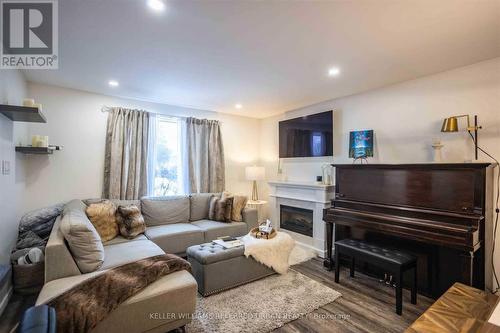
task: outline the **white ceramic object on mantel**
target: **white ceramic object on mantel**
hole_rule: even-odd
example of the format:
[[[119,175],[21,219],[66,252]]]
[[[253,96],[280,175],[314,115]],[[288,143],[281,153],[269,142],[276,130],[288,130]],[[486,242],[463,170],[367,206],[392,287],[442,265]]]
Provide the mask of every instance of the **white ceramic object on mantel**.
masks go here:
[[[433,152],[433,162],[440,163],[438,162],[442,162],[442,149],[444,146],[439,138],[434,138],[433,141],[432,146],[434,151]]]
[[[332,185],[333,183],[333,166],[330,164],[324,164],[322,167],[322,184],[325,185]]]
[[[288,178],[284,169],[282,163],[281,159],[278,159],[278,163],[277,178],[278,181],[283,181],[281,182],[287,181],[287,177]]]

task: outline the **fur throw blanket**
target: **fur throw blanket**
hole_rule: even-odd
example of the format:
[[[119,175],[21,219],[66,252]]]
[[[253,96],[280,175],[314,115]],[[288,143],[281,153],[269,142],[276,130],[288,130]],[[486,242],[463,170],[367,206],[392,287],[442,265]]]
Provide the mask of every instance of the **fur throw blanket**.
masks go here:
[[[89,332],[111,312],[126,300],[160,278],[171,273],[182,270],[192,270],[189,262],[175,255],[165,254],[144,259],[113,268],[99,275],[90,278],[77,285],[53,299],[48,301],[47,305],[55,308],[57,319],[57,332],[72,333]]]
[[[251,256],[257,261],[273,269],[280,274],[284,274],[288,271],[289,265],[289,257],[291,252],[295,245],[295,242],[288,233],[278,232],[274,238],[270,239],[258,239],[249,234],[248,234],[241,239],[245,246],[245,250],[244,253],[246,257]]]

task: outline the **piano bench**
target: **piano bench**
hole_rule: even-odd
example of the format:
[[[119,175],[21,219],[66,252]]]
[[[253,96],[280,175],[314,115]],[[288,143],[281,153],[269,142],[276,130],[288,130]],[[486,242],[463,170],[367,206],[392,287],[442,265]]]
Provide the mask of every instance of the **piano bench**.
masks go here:
[[[364,241],[349,239],[345,239],[335,242],[335,282],[339,284],[340,255],[344,255],[350,257],[350,276],[354,278],[355,262],[356,259],[373,265],[381,268],[389,272],[395,277],[396,283],[396,314],[402,315],[402,288],[403,274],[409,270],[413,270],[413,274],[411,290],[411,303],[416,305],[417,297],[417,258],[411,254],[395,249],[383,247],[375,244],[371,244]]]

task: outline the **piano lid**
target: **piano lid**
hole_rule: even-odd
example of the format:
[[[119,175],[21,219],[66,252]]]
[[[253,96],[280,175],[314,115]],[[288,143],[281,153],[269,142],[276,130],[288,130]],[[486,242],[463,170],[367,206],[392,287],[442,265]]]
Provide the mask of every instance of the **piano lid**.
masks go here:
[[[391,206],[409,207],[465,214],[483,214],[482,209],[484,201],[484,195],[482,182],[484,178],[483,170],[491,164],[487,163],[467,163],[437,164],[334,164],[336,168],[342,170],[336,170],[336,181],[335,188],[336,198],[345,201],[365,202]]]
[[[493,164],[492,163],[480,162],[475,162],[471,163],[411,163],[389,164],[380,164],[376,163],[372,164],[331,164],[335,167],[350,168],[385,168],[389,169],[406,168],[411,168],[442,169],[483,169]]]

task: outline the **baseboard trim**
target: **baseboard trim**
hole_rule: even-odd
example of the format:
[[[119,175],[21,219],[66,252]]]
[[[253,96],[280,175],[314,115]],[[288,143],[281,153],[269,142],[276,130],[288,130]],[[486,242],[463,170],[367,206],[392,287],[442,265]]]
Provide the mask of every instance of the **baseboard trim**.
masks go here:
[[[296,245],[302,247],[306,249],[313,250],[316,254],[317,256],[321,258],[325,258],[326,256],[326,251],[317,249],[312,245],[308,244],[295,240]]]

